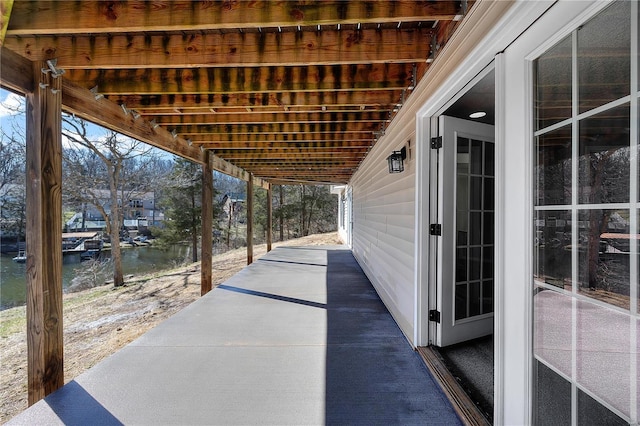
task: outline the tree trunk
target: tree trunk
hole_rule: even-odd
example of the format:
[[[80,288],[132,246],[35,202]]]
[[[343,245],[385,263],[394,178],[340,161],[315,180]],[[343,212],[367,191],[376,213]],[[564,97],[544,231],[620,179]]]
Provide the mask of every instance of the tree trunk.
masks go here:
[[[120,239],[120,231],[121,227],[120,214],[120,208],[118,205],[118,194],[117,190],[118,184],[118,177],[119,169],[117,165],[112,164],[109,171],[111,175],[110,180],[111,210],[109,217],[110,226],[111,252],[111,257],[113,264],[113,270],[114,286],[117,287],[124,285],[124,281],[122,269],[121,248],[119,243]]]
[[[198,239],[196,221],[197,219],[195,211],[196,205],[195,194],[192,190],[191,194],[191,198],[192,206],[191,204],[192,218],[192,233],[191,231],[192,237],[192,260],[194,263],[198,261]]]
[[[279,189],[280,195],[280,203],[279,207],[280,211],[279,222],[279,235],[280,241],[284,241],[284,211],[283,209],[285,197],[284,199],[284,188],[281,184]]]
[[[316,202],[317,198],[317,189],[318,188],[314,187],[312,189],[312,193],[311,197],[312,197],[311,203],[309,207],[309,210],[307,218],[307,223],[306,232],[305,236],[310,234],[310,231],[314,206]]]
[[[120,229],[118,217],[118,213],[112,211],[109,217],[110,223],[111,254],[111,259],[113,263],[113,269],[114,287],[122,286],[124,283],[121,258],[121,248],[119,243],[120,233]]]
[[[301,235],[299,236],[306,236],[307,234],[305,229],[306,225],[306,196],[305,185],[301,185],[301,213],[300,224],[301,224],[300,228]]]
[[[229,209],[228,214],[229,215],[227,233],[227,239],[226,243],[227,245],[227,249],[230,249],[230,240],[231,230],[232,218],[234,211],[234,205],[232,200],[229,205]]]

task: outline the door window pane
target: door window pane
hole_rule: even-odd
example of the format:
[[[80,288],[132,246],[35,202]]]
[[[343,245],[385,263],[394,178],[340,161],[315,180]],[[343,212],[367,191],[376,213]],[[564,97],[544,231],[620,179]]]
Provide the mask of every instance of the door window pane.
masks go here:
[[[482,286],[482,313],[484,314],[493,312],[493,290],[494,284],[493,280],[486,280],[488,281],[483,281]]]
[[[578,46],[577,58],[578,62],[579,94],[579,112],[581,113],[600,106],[630,94],[630,23],[631,1],[618,1],[577,30]]]
[[[631,373],[630,318],[627,314],[586,301],[578,300],[576,304],[576,383],[609,406],[623,413],[630,414]]]
[[[545,128],[571,117],[572,85],[572,55],[571,35],[560,42],[536,60],[536,98],[535,102],[536,124],[536,131]]]
[[[485,212],[483,220],[484,224],[483,235],[483,244],[494,244],[494,212]]]
[[[468,317],[467,312],[467,303],[468,299],[467,290],[467,284],[456,284],[455,289],[455,311],[454,316],[456,320],[463,319]]]
[[[595,209],[579,212],[579,258],[578,262],[579,290],[581,294],[629,310],[630,282],[630,242],[630,219],[628,210],[608,210]]]
[[[572,240],[571,225],[571,211],[537,211],[535,219],[534,273],[537,280],[557,287],[561,289],[570,288],[572,272],[571,265],[571,244]]]
[[[628,423],[611,411],[599,403],[582,390],[578,389],[578,426],[590,426],[595,424],[599,425],[616,426],[627,426]]]
[[[481,282],[474,282],[469,284],[469,316],[475,316],[481,314]]]
[[[456,279],[455,298],[456,320],[493,312],[493,288],[487,288],[493,285],[494,197],[494,144],[490,142],[459,137],[457,141],[456,180],[456,252],[455,271]],[[489,178],[483,173],[491,172]]]
[[[535,356],[568,377],[572,376],[572,298],[568,295],[538,287],[535,292],[534,303],[535,316],[534,321],[534,352]]]
[[[571,425],[571,384],[541,362],[536,362],[534,368],[534,379],[538,384],[535,395],[535,423],[539,425]]]
[[[540,77],[549,72],[548,55],[560,59],[558,51],[564,51],[568,71],[572,57],[578,68],[571,83],[579,92],[565,107],[567,125],[557,129],[546,128],[562,120],[548,112],[558,95],[547,87],[535,87],[538,130],[535,135],[534,199],[533,302],[534,356],[538,369],[534,378],[536,399],[534,409],[536,424],[623,424],[636,422],[640,389],[638,350],[640,346],[640,283],[638,279],[638,220],[637,197],[632,188],[640,187],[637,163],[638,117],[631,115],[631,60],[638,52],[630,52],[632,20],[638,20],[637,3],[616,0],[533,63],[537,86],[551,80]]]
[[[468,249],[466,247],[456,248],[456,282],[467,282],[467,273],[468,269],[467,260],[467,253]]]
[[[471,168],[470,173],[476,175],[483,175],[483,154],[482,149],[483,145],[483,141],[475,140],[471,140]]]
[[[536,144],[537,151],[535,172],[536,184],[535,192],[536,198],[536,205],[564,205],[571,204],[572,188],[572,137],[571,126],[566,126],[556,130],[537,137]]]
[[[583,120],[579,122],[580,132],[579,188],[578,190],[580,203],[592,204],[622,202],[629,202],[630,166],[630,137],[629,133],[630,121],[630,111],[629,104],[621,106]]]

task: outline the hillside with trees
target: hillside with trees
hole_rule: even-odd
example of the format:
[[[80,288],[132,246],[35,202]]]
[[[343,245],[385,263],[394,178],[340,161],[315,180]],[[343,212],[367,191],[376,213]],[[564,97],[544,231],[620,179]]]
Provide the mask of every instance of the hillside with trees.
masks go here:
[[[107,130],[72,116],[64,115],[63,144],[63,216],[66,220],[60,226],[72,230],[87,230],[90,223],[95,231],[97,226],[112,243],[112,259],[117,260],[120,240],[128,238],[129,231],[158,237],[161,244],[190,244],[192,261],[197,261],[202,207],[201,202],[202,168],[198,165],[166,153],[125,136]],[[326,185],[273,185],[273,241],[282,241],[314,234],[335,231],[337,227],[337,200]],[[0,193],[1,209],[0,233],[3,245],[15,247],[19,241],[24,241],[25,213],[25,136],[20,124],[21,106],[11,120],[4,120],[0,129]],[[247,223],[246,211],[247,185],[243,181],[214,171],[214,252],[218,253],[245,246]],[[267,191],[256,187],[251,195],[254,201],[253,238],[257,245],[267,240]],[[122,283],[122,273],[114,260],[114,284]],[[148,222],[148,228],[137,229],[138,219]]]

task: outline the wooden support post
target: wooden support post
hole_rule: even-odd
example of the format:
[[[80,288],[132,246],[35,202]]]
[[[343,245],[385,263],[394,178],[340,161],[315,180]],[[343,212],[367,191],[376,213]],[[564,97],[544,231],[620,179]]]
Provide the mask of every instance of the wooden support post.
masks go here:
[[[26,145],[27,159],[26,208],[26,266],[27,294],[28,402],[31,405],[64,385],[63,356],[62,291],[62,195],[61,97],[62,78],[54,78],[51,73],[42,71],[48,65],[36,61],[33,65],[35,83],[33,92],[26,95]]]
[[[273,196],[271,183],[269,185],[267,191],[267,230],[266,234],[267,242],[267,252],[271,251],[272,247],[272,208],[273,204],[272,199]]]
[[[246,230],[247,252],[247,264],[251,264],[253,261],[253,180],[251,175],[247,182],[247,200],[246,204],[247,208],[247,216],[246,220],[247,226]]]
[[[202,184],[202,230],[201,253],[201,296],[212,290],[212,232],[213,210],[213,174],[209,159],[210,155],[209,151],[206,151],[203,167]]]

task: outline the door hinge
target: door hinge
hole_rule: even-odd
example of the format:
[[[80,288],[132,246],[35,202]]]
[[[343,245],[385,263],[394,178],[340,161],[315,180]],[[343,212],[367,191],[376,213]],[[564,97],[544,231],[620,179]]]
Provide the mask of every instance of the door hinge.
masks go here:
[[[440,323],[440,312],[436,310],[430,310],[429,313],[429,321]]]
[[[442,236],[441,235],[442,230],[441,228],[441,224],[431,224],[430,227],[430,235]]]
[[[439,137],[435,137],[431,138],[431,148],[434,149],[438,149],[442,148],[443,142],[442,136],[437,136]]]

